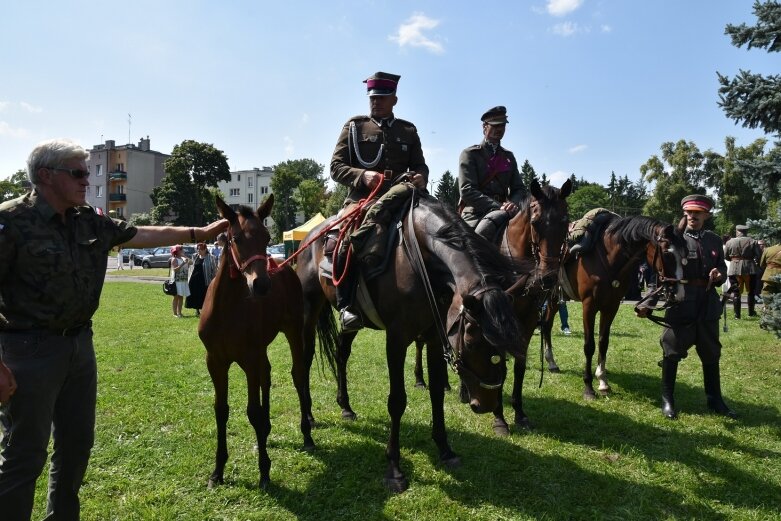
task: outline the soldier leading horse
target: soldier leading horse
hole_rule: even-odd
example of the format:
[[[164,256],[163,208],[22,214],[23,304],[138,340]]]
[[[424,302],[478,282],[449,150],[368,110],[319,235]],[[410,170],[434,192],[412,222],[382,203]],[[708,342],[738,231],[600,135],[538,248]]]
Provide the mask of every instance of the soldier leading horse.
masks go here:
[[[386,332],[386,353],[390,385],[388,403],[391,426],[386,452],[388,464],[383,483],[393,491],[399,492],[408,488],[407,480],[400,467],[399,430],[407,399],[404,383],[404,361],[408,345],[420,334],[428,343],[429,390],[432,407],[432,436],[438,448],[440,461],[448,466],[460,462],[447,441],[444,418],[445,354],[470,390],[470,407],[477,413],[491,411],[498,402],[505,373],[505,356],[519,354],[517,346],[518,329],[509,298],[501,288],[508,287],[512,277],[511,263],[488,243],[480,238],[452,211],[433,198],[416,192],[413,196],[414,202],[401,222],[397,244],[391,249],[388,268],[374,279],[361,281]],[[332,308],[335,298],[332,282],[319,274],[319,266],[324,256],[322,241],[315,241],[299,257],[297,272],[303,284],[305,299],[305,342],[308,356],[313,356],[316,328],[323,344],[324,337],[337,342],[337,401],[342,408],[344,417],[354,418],[347,392],[346,366],[355,332],[340,334],[337,340]],[[312,237],[333,222],[333,217],[311,232]]]

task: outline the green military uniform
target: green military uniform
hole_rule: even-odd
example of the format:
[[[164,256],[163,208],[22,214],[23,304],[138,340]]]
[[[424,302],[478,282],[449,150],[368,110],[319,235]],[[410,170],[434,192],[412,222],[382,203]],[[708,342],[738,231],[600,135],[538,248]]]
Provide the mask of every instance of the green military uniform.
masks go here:
[[[578,244],[586,233],[597,233],[596,228],[605,222],[615,217],[620,217],[620,216],[604,208],[595,208],[585,213],[583,217],[571,223],[569,228],[568,239],[571,244]],[[589,248],[584,248],[580,251],[588,251]]]
[[[471,228],[476,228],[480,221],[491,212],[501,209],[503,203],[511,202],[518,206],[525,195],[526,191],[514,154],[501,146],[499,141],[504,133],[503,129],[489,141],[490,133],[487,129],[503,128],[508,123],[506,107],[498,106],[490,109],[481,116],[485,138],[481,144],[470,146],[460,153],[458,181],[459,185],[461,216]]]
[[[740,319],[741,311],[741,296],[744,292],[747,296],[749,316],[754,316],[755,297],[754,290],[756,286],[755,279],[758,272],[757,263],[761,254],[757,241],[747,236],[738,236],[727,241],[724,246],[725,258],[731,262],[728,268],[728,274],[730,281],[730,291],[733,296],[733,304],[735,317]],[[741,234],[745,233],[748,227],[744,225],[737,225],[736,230]]]
[[[781,284],[771,279],[777,276],[781,276],[781,245],[774,245],[776,246],[767,247],[762,254],[760,259],[759,266],[765,270],[762,277],[763,285],[761,294],[763,298],[770,298],[772,294],[781,293]]]
[[[66,224],[45,200],[34,191],[28,195],[0,204],[0,297],[0,330],[27,330],[32,329],[59,330],[87,323],[97,309],[105,276],[108,252],[117,245],[129,241],[135,234],[137,229],[128,226],[126,222],[99,215],[90,207],[80,207],[66,212]]]
[[[395,180],[408,171],[422,174],[427,181],[429,173],[423,154],[420,140],[415,126],[409,122],[392,116],[380,121],[365,115],[352,117],[344,126],[338,139],[331,161],[331,176],[333,180],[351,188],[343,205],[347,206],[369,196],[371,190],[362,183],[362,173],[368,170],[377,171],[389,175],[385,185],[380,190],[379,195],[384,194]]]

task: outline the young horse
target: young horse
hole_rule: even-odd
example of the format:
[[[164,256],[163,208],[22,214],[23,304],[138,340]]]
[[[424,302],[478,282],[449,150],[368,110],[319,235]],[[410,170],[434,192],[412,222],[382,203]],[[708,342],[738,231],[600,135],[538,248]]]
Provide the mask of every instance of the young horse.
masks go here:
[[[304,450],[311,450],[315,447],[311,435],[312,418],[309,385],[309,366],[305,363],[303,340],[303,296],[300,282],[294,271],[288,266],[270,273],[265,249],[271,237],[262,222],[270,213],[273,202],[273,193],[256,212],[242,206],[237,214],[218,197],[216,201],[221,216],[229,221],[228,244],[223,252],[218,273],[208,288],[200,319],[198,333],[207,351],[206,362],[215,390],[215,412],[218,436],[215,468],[209,479],[209,487],[223,483],[223,471],[228,457],[226,431],[229,409],[227,400],[229,368],[235,361],[246,374],[248,393],[247,415],[257,437],[261,489],[269,484],[270,460],[266,446],[271,427],[269,415],[270,366],[266,348],[281,330],[289,342],[292,359],[292,377],[298,394],[301,414],[300,428],[304,438]]]
[[[643,257],[660,273],[660,279],[667,287],[667,305],[683,298],[683,289],[678,283],[682,274],[682,260],[687,257],[686,241],[674,231],[674,227],[649,217],[636,216],[623,218],[614,217],[593,249],[575,258],[571,257],[564,261],[559,279],[564,290],[573,300],[582,301],[585,363],[583,397],[588,400],[596,398],[593,387],[592,361],[595,350],[594,331],[596,313],[600,312],[599,337],[599,351],[596,371],[600,394],[607,395],[610,391],[605,366],[610,334],[610,328],[622,300],[627,290],[630,276],[634,276]],[[549,305],[541,330],[546,347],[546,354],[549,364],[556,365],[552,354],[551,333],[552,323],[556,310],[556,305]]]
[[[432,407],[432,436],[438,448],[440,461],[447,465],[459,464],[458,457],[448,444],[444,419],[444,394],[445,356],[465,381],[471,396],[470,407],[477,413],[490,411],[496,406],[505,372],[505,355],[518,355],[517,344],[518,330],[509,298],[500,287],[508,287],[512,274],[509,262],[494,248],[480,238],[452,211],[431,197],[415,193],[411,207],[402,221],[399,243],[391,250],[388,270],[368,281],[361,281],[372,301],[386,334],[386,353],[390,385],[388,404],[391,426],[386,452],[388,464],[383,483],[392,491],[401,492],[407,488],[408,482],[400,467],[399,435],[401,418],[406,408],[407,397],[404,385],[404,361],[408,345],[421,334],[428,344],[427,355],[430,383],[429,390]],[[337,341],[337,400],[346,418],[354,418],[347,391],[346,365],[355,333],[342,334],[336,339],[331,303],[335,302],[334,289],[330,281],[320,276],[318,267],[323,257],[323,241],[316,241],[300,255],[297,271],[303,285],[305,298],[305,341],[308,357],[313,355],[316,327],[321,339]],[[330,219],[309,234],[316,234],[334,219]]]

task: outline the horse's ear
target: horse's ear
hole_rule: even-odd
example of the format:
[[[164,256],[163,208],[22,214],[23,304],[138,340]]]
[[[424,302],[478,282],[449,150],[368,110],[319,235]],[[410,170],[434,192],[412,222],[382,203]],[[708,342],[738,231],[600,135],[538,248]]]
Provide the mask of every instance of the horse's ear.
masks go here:
[[[232,208],[225,203],[220,197],[216,195],[215,200],[218,211],[221,217],[228,220],[232,222],[236,219],[236,215]]]
[[[270,215],[273,206],[274,196],[272,192],[263,202],[257,210],[257,214],[261,221]]]
[[[559,197],[560,199],[564,199],[570,195],[571,194],[572,186],[571,179],[568,178],[563,184],[561,187]]]
[[[532,180],[530,186],[530,193],[537,199],[543,199],[545,196],[539,183],[536,178]]]

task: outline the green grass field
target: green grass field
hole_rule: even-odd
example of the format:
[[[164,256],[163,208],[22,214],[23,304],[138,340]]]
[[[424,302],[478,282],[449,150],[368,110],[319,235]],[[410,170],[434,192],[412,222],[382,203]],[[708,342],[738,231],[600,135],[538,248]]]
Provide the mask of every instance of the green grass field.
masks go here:
[[[408,358],[408,407],[402,421],[402,463],[411,485],[407,492],[391,496],[382,486],[388,425],[386,406],[387,382],[382,332],[364,331],[357,337],[350,366],[352,404],[358,415],[357,422],[344,422],[335,401],[335,385],[330,375],[312,371],[313,412],[320,425],[313,433],[317,449],[312,453],[301,452],[302,438],[298,430],[298,405],[290,374],[290,355],[282,336],[269,347],[273,368],[270,450],[272,483],[268,491],[259,491],[255,436],[245,416],[246,387],[242,372],[235,366],[231,373],[231,416],[228,426],[229,459],[225,485],[207,491],[216,446],[212,391],[192,309],[183,320],[171,317],[170,300],[157,284],[107,282],[94,326],[99,375],[97,440],[81,494],[83,520],[378,520],[671,519],[744,520],[781,519],[781,344],[757,327],[757,319],[729,320],[730,332],[723,335],[722,384],[725,398],[741,415],[737,422],[707,414],[699,361],[694,352],[680,366],[676,397],[681,416],[675,423],[662,418],[659,408],[659,327],[634,317],[629,306],[623,306],[614,324],[608,366],[613,395],[593,402],[582,401],[582,341],[579,304],[569,303],[572,337],[553,332],[561,374],[546,374],[539,389],[539,335],[533,339],[525,388],[526,410],[538,428],[532,433],[497,439],[492,433],[490,416],[473,414],[452,392],[446,395],[446,417],[451,445],[463,460],[457,469],[438,468],[436,448],[430,438],[430,406],[427,393],[413,389],[411,349]],[[46,476],[38,482],[34,520],[44,517]]]

